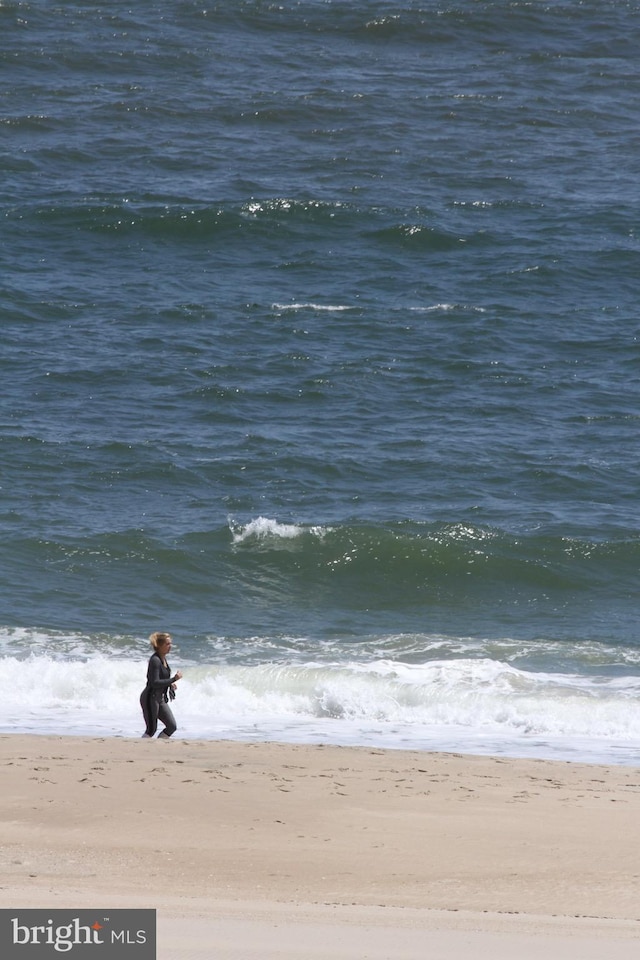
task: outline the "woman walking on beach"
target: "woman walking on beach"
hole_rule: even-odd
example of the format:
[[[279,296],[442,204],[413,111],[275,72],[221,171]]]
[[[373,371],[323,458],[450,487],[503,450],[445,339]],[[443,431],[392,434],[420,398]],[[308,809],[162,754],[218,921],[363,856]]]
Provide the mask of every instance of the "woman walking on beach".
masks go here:
[[[172,676],[166,657],[170,651],[172,642],[169,633],[155,632],[149,638],[154,651],[149,660],[147,674],[147,684],[140,697],[140,702],[146,727],[143,737],[154,737],[159,720],[165,725],[158,738],[170,738],[177,728],[173,713],[169,705],[169,699],[175,699],[175,684],[183,676],[179,670]]]

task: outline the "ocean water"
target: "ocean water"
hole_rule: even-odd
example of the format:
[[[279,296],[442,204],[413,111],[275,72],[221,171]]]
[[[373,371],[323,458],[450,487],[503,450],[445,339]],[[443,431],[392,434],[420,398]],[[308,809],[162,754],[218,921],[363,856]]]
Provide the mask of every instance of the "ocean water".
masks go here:
[[[184,672],[175,706],[181,736],[343,743],[633,763],[640,757],[640,639],[638,633],[640,422],[640,142],[638,137],[640,6],[636,1],[339,0],[97,3],[0,0],[0,377],[0,585],[1,731],[139,736],[139,703],[151,630],[168,629],[175,638],[171,664]]]

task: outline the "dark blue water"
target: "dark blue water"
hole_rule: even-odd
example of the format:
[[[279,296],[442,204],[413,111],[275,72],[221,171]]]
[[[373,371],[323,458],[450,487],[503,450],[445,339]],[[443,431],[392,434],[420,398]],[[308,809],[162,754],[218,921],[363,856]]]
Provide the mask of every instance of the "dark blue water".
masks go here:
[[[221,702],[234,718],[243,703],[258,735],[284,735],[303,715],[327,722],[311,735],[360,739],[420,743],[427,723],[433,742],[492,729],[491,750],[510,739],[568,737],[637,744],[636,698],[640,380],[639,299],[638,3],[595,0],[586,4],[353,2],[122,4],[4,3],[0,8],[0,168],[1,634],[7,670],[64,661],[82,674],[71,692],[48,680],[55,729],[93,729],[69,704],[96,714],[82,675],[108,649],[128,671],[145,656],[145,636],[153,629],[171,629],[181,659],[193,664],[191,703],[201,703],[189,733],[239,734],[215,723]],[[464,691],[502,690],[486,709],[462,704]],[[362,671],[400,685],[363,694]],[[408,692],[416,714],[386,711]],[[303,682],[294,665],[329,672]],[[16,706],[3,725],[29,726]],[[118,730],[130,730],[123,692]]]

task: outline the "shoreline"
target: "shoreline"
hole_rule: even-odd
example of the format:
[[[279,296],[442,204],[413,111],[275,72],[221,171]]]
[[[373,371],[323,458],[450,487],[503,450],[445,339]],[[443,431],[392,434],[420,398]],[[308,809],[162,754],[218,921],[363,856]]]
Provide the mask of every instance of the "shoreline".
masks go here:
[[[475,739],[426,735],[415,742],[407,738],[400,741],[391,741],[377,737],[370,741],[351,736],[321,735],[315,730],[308,735],[289,738],[281,729],[276,735],[264,729],[259,736],[255,732],[219,731],[205,735],[192,733],[181,716],[180,723],[174,740],[191,743],[225,743],[277,745],[296,747],[301,746],[375,751],[489,758],[511,761],[528,761],[629,769],[640,768],[640,741],[607,741],[607,749],[566,741],[559,745],[557,739],[549,738],[541,745],[539,740],[533,746],[526,741],[510,740],[506,737],[480,743]],[[130,741],[142,736],[132,722],[122,729],[74,728],[62,732],[57,729],[15,730],[0,726],[0,737],[55,738],[78,740]],[[138,727],[143,730],[143,724],[139,722]]]
[[[322,927],[325,942],[353,930],[386,930],[371,942],[371,957],[387,956],[375,950],[404,930],[407,958],[421,956],[410,930],[450,937],[446,955],[465,957],[464,937],[520,939],[524,958],[529,940],[573,939],[588,958],[587,942],[607,937],[607,956],[626,956],[609,950],[609,940],[637,950],[640,937],[640,874],[635,838],[640,810],[640,771],[635,767],[351,747],[229,741],[161,740],[1,734],[0,749],[3,789],[0,793],[0,885],[4,907],[146,906],[158,908],[158,957],[206,957],[207,933],[229,940],[229,952],[216,952],[216,957],[235,956],[230,943],[253,915],[255,954],[247,941],[242,957],[288,957],[281,938],[309,935],[310,928]],[[345,953],[309,953],[305,948],[298,956],[359,956],[345,947]]]

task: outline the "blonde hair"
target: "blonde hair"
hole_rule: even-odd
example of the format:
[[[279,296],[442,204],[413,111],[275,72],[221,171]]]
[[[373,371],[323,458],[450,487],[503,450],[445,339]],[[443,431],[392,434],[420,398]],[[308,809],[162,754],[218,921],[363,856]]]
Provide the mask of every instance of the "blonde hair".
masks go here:
[[[149,640],[151,645],[153,649],[157,651],[159,644],[166,641],[171,639],[170,634],[165,632],[155,632],[150,635]]]

